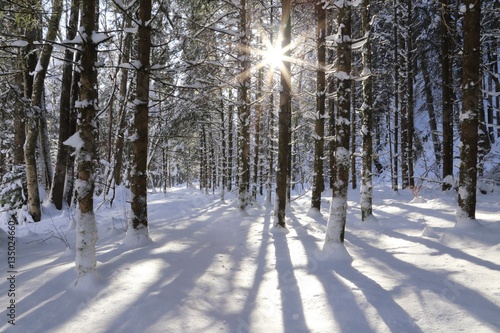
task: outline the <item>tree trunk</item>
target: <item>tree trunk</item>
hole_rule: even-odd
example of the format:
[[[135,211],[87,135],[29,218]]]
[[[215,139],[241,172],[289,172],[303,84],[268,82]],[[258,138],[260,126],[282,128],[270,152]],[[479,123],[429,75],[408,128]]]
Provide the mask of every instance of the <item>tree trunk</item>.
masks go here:
[[[84,30],[84,35],[82,39],[82,49],[80,65],[80,88],[79,129],[78,133],[83,143],[82,147],[77,147],[77,161],[78,179],[76,184],[78,201],[76,243],[76,264],[78,279],[96,271],[96,253],[95,246],[98,237],[97,228],[93,207],[94,184],[95,180],[94,161],[96,153],[96,133],[95,116],[98,105],[97,96],[97,72],[95,66],[97,59],[97,45],[92,41],[92,36],[95,32],[96,0],[82,0],[82,11],[81,24]]]
[[[228,152],[227,183],[227,188],[228,192],[232,192],[233,178],[233,167],[234,145],[233,125],[234,115],[234,103],[230,102],[228,106]],[[231,87],[228,93],[228,101],[232,101],[232,97],[233,95]]]
[[[316,71],[316,105],[315,128],[314,145],[315,143],[314,161],[313,182],[311,202],[311,208],[320,211],[321,205],[321,198],[324,188],[323,165],[324,154],[325,110],[326,88],[325,62],[326,58],[326,48],[325,44],[326,30],[326,10],[322,2],[318,2],[315,6],[317,22],[316,29],[317,68]]]
[[[66,177],[66,171],[68,164],[70,151],[63,143],[68,139],[71,134],[70,129],[71,107],[71,96],[74,53],[70,49],[66,49],[65,52],[62,77],[61,82],[60,109],[58,148],[50,201],[54,204],[57,209],[61,210],[63,205],[65,183]],[[71,40],[75,38],[78,21],[79,10],[80,4],[80,0],[72,0],[70,16],[66,34],[66,39]]]
[[[139,17],[137,51],[137,59],[141,67],[137,68],[136,87],[136,108],[133,123],[135,138],[132,143],[132,168],[130,181],[132,197],[131,208],[132,212],[127,237],[131,237],[139,242],[150,241],[148,224],[147,203],[147,163],[148,141],[149,107],[150,61],[151,37],[151,15],[152,7],[151,0],[140,0],[139,5]]]
[[[350,160],[349,145],[350,136],[351,86],[351,5],[344,1],[342,6],[338,9],[338,21],[339,27],[338,36],[339,40],[337,48],[337,90],[338,106],[336,126],[335,131],[336,148],[335,153],[335,171],[336,175],[332,190],[332,198],[327,226],[325,241],[325,245],[332,243],[343,243],[344,239],[347,214],[347,199],[349,176],[349,164]]]
[[[441,96],[442,110],[443,144],[442,154],[443,158],[443,180],[453,176],[453,100],[454,96],[453,91],[452,75],[451,50],[452,41],[450,29],[451,25],[450,4],[449,0],[440,0],[441,6],[441,25],[440,29],[441,35],[441,53],[440,57],[441,63],[441,82],[442,98]],[[442,187],[443,191],[452,188],[450,182],[444,181]]]
[[[255,201],[257,193],[257,188],[261,185],[258,176],[260,164],[261,142],[261,126],[263,109],[262,104],[262,82],[263,78],[262,71],[262,67],[258,71],[257,83],[256,102],[255,128],[254,149],[254,161],[253,180],[252,195]]]
[[[58,0],[54,2],[47,32],[46,39],[49,43],[44,44],[34,73],[33,86],[31,97],[31,103],[30,114],[27,120],[26,129],[26,139],[24,155],[25,159],[28,193],[28,210],[30,214],[35,222],[40,221],[41,217],[40,198],[38,186],[38,176],[36,158],[37,139],[39,134],[39,123],[44,106],[43,99],[44,82],[53,47],[50,42],[55,40],[58,30],[59,23],[62,13],[62,0]]]
[[[275,228],[286,228],[285,217],[287,198],[287,182],[289,171],[290,149],[291,127],[291,65],[288,59],[291,53],[290,49],[291,39],[291,0],[282,0],[282,17],[281,21],[282,47],[285,59],[281,68],[280,112],[278,118],[279,126],[278,149],[278,158],[276,188],[276,201],[275,212],[276,216],[274,224]]]
[[[250,32],[247,25],[247,7],[246,0],[240,0],[240,18],[239,27],[241,36],[239,41],[240,45],[238,58],[240,59],[239,90],[238,121],[239,125],[238,140],[238,173],[239,177],[238,190],[238,197],[239,201],[238,206],[241,211],[245,211],[249,200],[250,170],[250,101],[249,90],[251,86],[250,79],[250,67],[251,63],[249,49],[250,48],[248,35]]]
[[[428,69],[428,64],[426,56],[424,50],[424,48],[420,48],[420,58],[421,62],[422,74],[424,81],[424,85],[423,89],[426,100],[426,108],[428,113],[429,121],[429,125],[431,133],[431,138],[433,143],[433,147],[434,153],[436,157],[436,161],[437,165],[441,165],[441,144],[439,140],[436,117],[436,114],[434,106],[434,99],[432,91],[432,84],[430,79],[430,75]]]
[[[399,18],[400,14],[398,8],[398,4],[399,0],[394,0],[394,11],[393,24],[394,28],[393,36],[395,45],[394,50],[394,120],[394,126],[393,131],[394,135],[393,146],[392,181],[392,187],[394,191],[398,191],[399,155],[399,137],[400,127],[399,123],[400,93],[400,65],[399,54],[401,46],[399,39]]]
[[[413,89],[414,75],[413,66],[414,62],[413,51],[413,7],[412,0],[407,0],[407,15],[406,22],[407,30],[406,28],[407,47],[406,51],[407,55],[406,61],[407,83],[407,101],[408,105],[407,112],[407,149],[408,183],[411,189],[415,186],[414,179],[414,150],[413,146],[414,130],[414,93]]]
[[[462,76],[462,108],[461,121],[460,172],[458,196],[457,225],[469,219],[475,219],[476,199],[477,165],[478,143],[478,111],[481,106],[481,86],[480,63],[481,59],[480,48],[480,29],[481,7],[481,0],[465,0],[464,33],[463,71]]]
[[[125,132],[127,125],[126,118],[127,120],[127,113],[128,95],[129,91],[128,86],[128,68],[122,68],[121,73],[119,89],[119,119],[115,142],[115,148],[114,163],[113,176],[116,187],[117,186],[122,184],[123,163],[123,159],[125,143]],[[123,44],[123,50],[121,62],[124,63],[128,63],[130,59],[131,45],[132,38],[130,34],[125,33]],[[124,26],[129,27],[131,23],[129,15],[125,15],[124,21],[125,20]]]
[[[221,128],[221,172],[221,201],[225,201],[225,193],[227,189],[227,184],[228,180],[227,173],[227,159],[226,136],[226,122],[224,105],[223,98],[223,93],[221,92],[220,108]]]
[[[367,40],[362,51],[362,58],[363,68],[362,75],[367,76],[364,80],[362,84],[363,104],[361,109],[362,115],[362,125],[361,129],[362,141],[362,176],[360,192],[361,196],[361,209],[362,221],[365,221],[372,213],[372,180],[373,148],[372,137],[373,119],[372,115],[373,105],[373,93],[372,89],[373,83],[373,79],[371,73],[371,29],[370,22],[371,18],[370,11],[370,0],[363,0],[361,5],[362,29],[364,36]]]

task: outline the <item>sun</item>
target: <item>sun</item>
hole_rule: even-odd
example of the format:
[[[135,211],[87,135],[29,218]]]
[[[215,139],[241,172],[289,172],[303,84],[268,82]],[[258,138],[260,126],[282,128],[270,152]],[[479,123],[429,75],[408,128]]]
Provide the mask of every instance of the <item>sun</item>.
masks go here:
[[[283,50],[280,46],[276,45],[274,45],[268,44],[270,45],[266,45],[266,47],[262,54],[263,58],[263,61],[268,64],[273,68],[279,68],[282,66],[284,58],[284,54]]]

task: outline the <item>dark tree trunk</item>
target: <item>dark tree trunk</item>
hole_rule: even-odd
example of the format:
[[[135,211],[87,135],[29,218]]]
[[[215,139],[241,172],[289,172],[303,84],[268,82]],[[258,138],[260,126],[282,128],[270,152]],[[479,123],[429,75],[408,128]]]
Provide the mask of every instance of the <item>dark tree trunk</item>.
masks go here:
[[[281,69],[280,111],[278,118],[279,127],[278,146],[278,154],[276,200],[275,212],[276,216],[274,227],[286,228],[285,218],[285,214],[287,199],[287,183],[289,172],[290,151],[291,131],[291,64],[286,58]],[[281,21],[282,45],[285,58],[290,56],[291,32],[291,0],[282,0],[282,17]]]
[[[361,205],[362,221],[365,221],[372,213],[372,180],[373,148],[372,137],[373,119],[372,115],[373,103],[373,93],[372,89],[373,83],[373,79],[371,73],[371,29],[370,22],[371,18],[370,11],[370,0],[363,0],[361,5],[362,25],[362,29],[364,36],[367,40],[362,51],[363,75],[368,76],[364,79],[362,89],[363,97],[361,134],[362,136],[362,176],[360,193],[361,195]]]
[[[141,66],[137,69],[136,86],[136,98],[137,100],[133,123],[133,127],[135,131],[136,138],[132,143],[132,169],[130,180],[132,196],[131,208],[132,212],[130,224],[133,230],[129,230],[137,240],[145,239],[149,239],[148,219],[147,208],[147,167],[149,116],[150,53],[151,45],[151,15],[152,7],[151,0],[139,0],[139,19],[137,49],[137,59]]]
[[[62,143],[68,139],[72,133],[70,131],[71,111],[72,107],[71,102],[71,95],[73,71],[74,52],[67,48],[65,52],[63,70],[61,82],[60,110],[58,148],[53,183],[52,182],[51,201],[58,210],[62,209],[63,204],[66,175],[66,170],[68,165],[70,152],[67,146]],[[66,34],[66,39],[71,40],[75,38],[78,21],[80,0],[72,0],[71,7],[70,16]]]
[[[462,82],[462,106],[461,123],[460,172],[458,198],[457,220],[468,219],[475,219],[476,199],[477,165],[478,143],[478,112],[481,107],[481,78],[480,67],[481,55],[480,34],[481,0],[465,0],[465,4],[466,10],[463,23],[464,27],[464,48]]]
[[[441,99],[442,107],[443,145],[442,153],[443,159],[443,179],[453,176],[453,98],[454,100],[452,77],[452,72],[451,51],[452,41],[450,29],[451,25],[450,4],[449,0],[440,0],[441,6],[441,53],[440,57],[441,63],[441,83],[442,95]],[[443,182],[442,190],[447,190],[451,188],[450,182]]]
[[[314,141],[315,147],[314,160],[313,183],[311,203],[311,208],[319,211],[321,207],[321,198],[324,188],[323,165],[324,154],[325,110],[326,88],[326,77],[325,72],[326,50],[325,44],[326,30],[326,10],[323,4],[318,2],[315,6],[317,22],[316,31],[317,66],[316,73],[316,98],[315,133]]]

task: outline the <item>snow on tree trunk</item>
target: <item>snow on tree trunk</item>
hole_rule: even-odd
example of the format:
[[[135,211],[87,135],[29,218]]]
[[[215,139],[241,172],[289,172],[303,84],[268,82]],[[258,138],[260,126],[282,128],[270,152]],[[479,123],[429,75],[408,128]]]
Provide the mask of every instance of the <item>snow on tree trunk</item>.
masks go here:
[[[140,65],[137,70],[136,85],[136,111],[134,115],[133,128],[135,130],[134,137],[132,144],[132,168],[130,177],[131,191],[132,195],[131,202],[131,215],[129,218],[129,227],[127,231],[126,242],[130,245],[142,245],[152,241],[149,235],[147,205],[147,160],[148,144],[149,102],[150,60],[151,38],[151,0],[140,0],[139,5],[139,18],[137,50],[137,61]]]
[[[451,50],[453,46],[450,30],[451,25],[450,0],[440,0],[441,8],[441,23],[440,27],[441,39],[441,52],[440,56],[441,68],[441,87],[442,93],[441,97],[443,138],[442,157],[443,165],[442,173],[443,179],[453,177],[453,94],[452,75]],[[442,190],[447,190],[451,188],[450,182],[443,182]]]
[[[363,74],[367,76],[363,82],[362,91],[363,96],[362,115],[362,126],[361,130],[362,140],[362,182],[360,190],[361,198],[361,212],[363,222],[372,215],[372,166],[373,154],[372,135],[373,119],[372,115],[373,101],[371,67],[371,49],[370,32],[371,28],[370,23],[370,0],[363,0],[362,5],[362,30],[366,39],[362,52]]]
[[[467,223],[467,221],[475,219],[476,199],[477,165],[478,143],[478,112],[480,105],[481,89],[480,60],[481,62],[480,47],[480,34],[481,0],[466,0],[462,6],[461,11],[465,12],[464,21],[464,48],[462,82],[462,111],[460,119],[461,134],[460,157],[460,173],[458,195],[458,207],[456,215],[457,221],[456,227],[460,227]]]
[[[239,182],[238,197],[239,201],[238,206],[241,212],[245,211],[248,204],[249,196],[250,170],[250,101],[249,90],[251,86],[250,73],[250,64],[249,37],[250,29],[248,29],[247,17],[248,15],[246,0],[240,0],[240,18],[239,23],[240,35],[238,55],[240,69],[238,91],[239,95],[238,116],[238,157],[238,172]]]
[[[95,0],[83,0],[82,5],[82,12],[80,34],[82,34],[82,46],[80,66],[80,99],[77,103],[79,115],[79,131],[67,140],[65,144],[72,146],[76,149],[77,169],[77,179],[75,183],[78,201],[76,236],[76,252],[77,286],[81,278],[96,272],[96,252],[95,247],[97,240],[97,229],[93,206],[95,173],[94,159],[96,152],[96,127],[95,118],[97,107],[97,72],[95,66],[97,58],[97,47],[92,38],[95,31],[95,12],[96,4]]]
[[[33,88],[31,98],[31,105],[27,125],[27,131],[25,149],[25,157],[27,181],[28,193],[28,206],[30,214],[35,222],[41,220],[40,196],[38,188],[38,177],[36,157],[36,153],[37,139],[39,135],[40,123],[44,110],[45,104],[43,100],[44,96],[44,91],[45,79],[53,48],[50,42],[56,39],[59,23],[62,13],[62,0],[58,0],[53,3],[52,14],[49,21],[49,25],[45,39],[49,42],[43,45],[39,60],[33,73]]]
[[[337,87],[338,109],[335,128],[336,135],[335,165],[335,169],[332,190],[332,199],[327,226],[325,241],[325,248],[331,243],[344,243],[345,228],[347,213],[347,197],[349,177],[350,151],[349,153],[350,126],[351,80],[351,7],[346,0],[338,10],[338,20],[339,26],[336,38],[338,47],[337,68],[336,78],[338,83]]]

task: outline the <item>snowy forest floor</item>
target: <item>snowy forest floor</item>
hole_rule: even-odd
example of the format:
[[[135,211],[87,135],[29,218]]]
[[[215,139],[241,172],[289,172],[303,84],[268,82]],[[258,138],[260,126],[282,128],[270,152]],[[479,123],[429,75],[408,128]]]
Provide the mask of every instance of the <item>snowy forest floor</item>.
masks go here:
[[[238,213],[234,195],[222,203],[219,197],[190,188],[173,188],[164,193],[152,193],[149,197],[149,221],[153,243],[136,249],[125,242],[126,197],[120,193],[112,209],[96,200],[96,214],[99,228],[97,277],[92,284],[75,286],[75,231],[68,231],[72,215],[45,206],[42,222],[17,226],[15,290],[15,327],[8,322],[11,283],[8,279],[6,235],[2,231],[0,241],[1,278],[0,282],[1,332],[221,332],[322,332],[500,332],[500,189],[486,195],[478,194],[478,226],[462,229],[455,228],[456,193],[423,188],[417,201],[409,191],[394,192],[388,187],[380,186],[374,190],[374,212],[376,220],[360,223],[359,192],[351,190],[345,244],[348,254],[344,261],[327,258],[321,253],[330,199],[325,192],[321,215],[310,216],[310,195],[294,196],[289,212],[289,234],[271,233],[272,208],[265,205],[262,198],[248,210],[248,217]],[[8,230],[5,222],[0,229]]]

